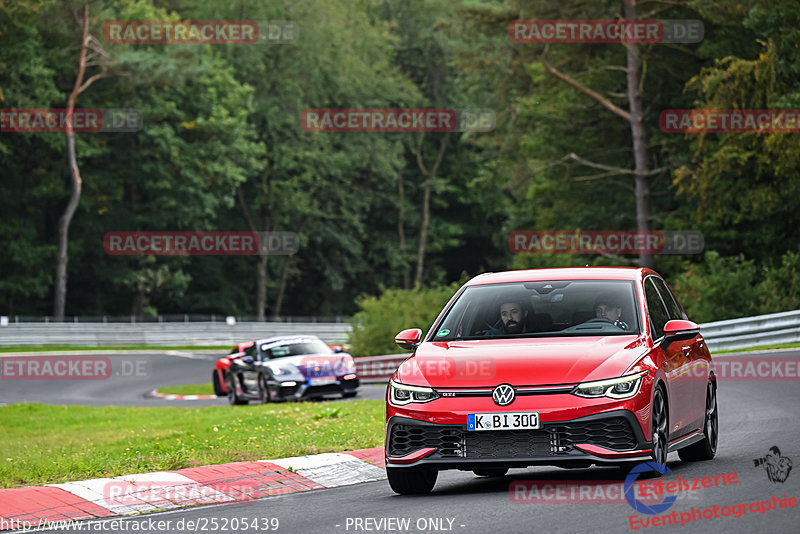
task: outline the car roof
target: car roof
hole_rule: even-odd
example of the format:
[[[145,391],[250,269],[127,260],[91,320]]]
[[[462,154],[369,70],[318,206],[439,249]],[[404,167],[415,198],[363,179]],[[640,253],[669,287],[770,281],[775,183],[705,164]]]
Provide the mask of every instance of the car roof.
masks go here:
[[[276,336],[260,339],[256,341],[259,346],[263,344],[278,344],[282,342],[289,343],[294,343],[304,341],[317,341],[322,342],[321,339],[314,335],[285,335],[283,336]]]
[[[566,268],[551,268],[518,270],[493,273],[486,273],[476,276],[467,282],[467,286],[490,284],[537,281],[568,280],[638,280],[647,274],[656,274],[652,269],[635,267],[570,267]]]

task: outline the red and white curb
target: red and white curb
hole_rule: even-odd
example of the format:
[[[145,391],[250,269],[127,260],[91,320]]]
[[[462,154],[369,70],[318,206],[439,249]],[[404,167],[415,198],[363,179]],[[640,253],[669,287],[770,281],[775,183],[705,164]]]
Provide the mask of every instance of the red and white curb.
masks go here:
[[[170,471],[129,475],[31,487],[0,489],[0,531],[63,521],[102,518],[160,511],[189,506],[244,501],[270,496],[349,485],[386,479],[383,447],[352,451],[199,467]]]
[[[153,398],[158,398],[170,400],[196,400],[215,399],[219,397],[216,395],[191,395],[169,394],[160,393],[157,389],[153,389],[147,396]]]

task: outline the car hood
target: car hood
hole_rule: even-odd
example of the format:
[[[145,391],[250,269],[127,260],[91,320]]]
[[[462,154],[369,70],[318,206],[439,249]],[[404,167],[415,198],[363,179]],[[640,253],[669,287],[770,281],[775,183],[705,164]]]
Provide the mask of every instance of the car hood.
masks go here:
[[[438,387],[493,387],[499,384],[508,383],[515,386],[568,384],[620,376],[646,353],[647,348],[644,336],[626,335],[521,339],[489,339],[469,341],[427,342],[421,344],[414,355],[403,363],[397,371],[396,379],[405,384]]]

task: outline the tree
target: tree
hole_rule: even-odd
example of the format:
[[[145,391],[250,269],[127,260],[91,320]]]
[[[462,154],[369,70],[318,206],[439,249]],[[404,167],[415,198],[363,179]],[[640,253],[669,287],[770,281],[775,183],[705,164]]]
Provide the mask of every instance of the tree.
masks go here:
[[[75,148],[75,136],[72,128],[68,127],[65,133],[71,186],[71,194],[67,204],[58,224],[58,252],[56,264],[55,290],[53,315],[56,321],[63,321],[66,302],[69,231],[70,224],[80,201],[82,185],[82,180],[78,166]],[[79,21],[82,27],[81,45],[79,51],[78,68],[73,89],[69,95],[66,110],[67,116],[72,118],[78,96],[88,89],[94,82],[111,75],[106,60],[108,54],[90,33],[89,5],[85,3],[82,17]],[[84,81],[87,67],[99,66],[101,70]],[[90,48],[94,56],[86,59]]]

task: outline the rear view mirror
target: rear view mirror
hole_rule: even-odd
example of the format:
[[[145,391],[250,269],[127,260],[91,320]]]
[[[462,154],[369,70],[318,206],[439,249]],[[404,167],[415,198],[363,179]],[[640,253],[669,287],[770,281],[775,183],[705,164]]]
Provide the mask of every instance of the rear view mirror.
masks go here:
[[[686,320],[669,320],[664,327],[664,337],[662,343],[662,348],[676,341],[692,339],[697,336],[700,332],[699,326],[694,322]]]
[[[415,350],[422,340],[422,330],[418,328],[414,328],[412,329],[407,329],[402,331],[395,336],[395,341],[399,347],[408,350]]]

